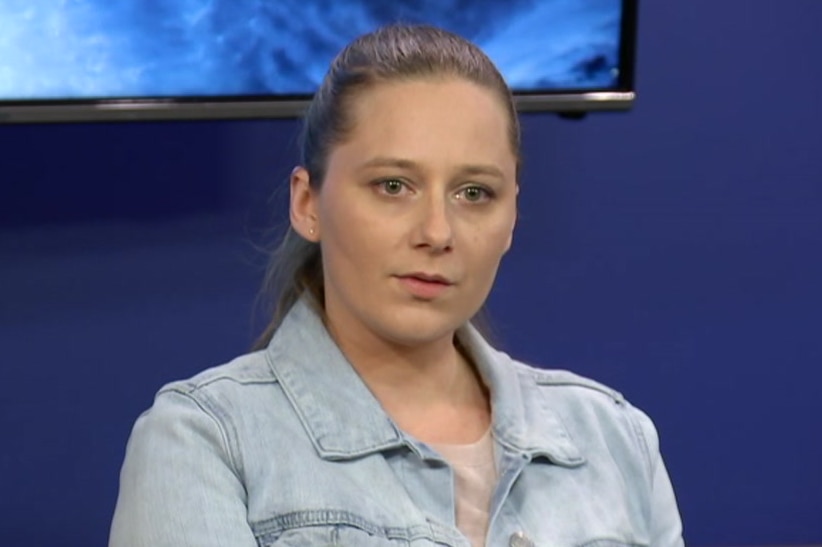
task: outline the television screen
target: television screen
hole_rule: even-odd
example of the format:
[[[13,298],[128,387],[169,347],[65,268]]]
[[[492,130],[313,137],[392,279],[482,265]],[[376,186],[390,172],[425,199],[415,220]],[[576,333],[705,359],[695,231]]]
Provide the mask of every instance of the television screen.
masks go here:
[[[232,118],[292,116],[298,114],[320,82],[331,59],[350,39],[388,22],[431,23],[463,35],[481,46],[494,60],[514,90],[521,110],[572,111],[629,108],[633,100],[633,70],[636,0],[346,0],[170,0],[163,2],[140,0],[4,0],[0,5],[0,122],[149,119]]]

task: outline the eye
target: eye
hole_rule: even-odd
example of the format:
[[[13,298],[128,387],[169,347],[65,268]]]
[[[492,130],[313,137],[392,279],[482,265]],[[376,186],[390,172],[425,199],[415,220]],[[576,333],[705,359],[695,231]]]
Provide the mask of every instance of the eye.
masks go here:
[[[376,183],[377,187],[385,194],[394,196],[399,195],[406,189],[406,184],[402,181],[398,179],[384,179]]]
[[[474,203],[487,200],[493,197],[492,193],[486,188],[479,186],[469,186],[460,190],[456,195],[457,199],[464,199],[465,201]]]

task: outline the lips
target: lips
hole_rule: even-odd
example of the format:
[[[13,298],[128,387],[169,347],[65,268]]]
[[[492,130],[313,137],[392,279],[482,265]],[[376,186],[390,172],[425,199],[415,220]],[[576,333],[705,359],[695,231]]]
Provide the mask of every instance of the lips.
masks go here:
[[[409,292],[413,296],[420,299],[431,300],[440,296],[455,284],[454,282],[444,276],[422,272],[416,272],[412,273],[396,276],[403,288]]]
[[[412,278],[417,279],[421,281],[432,283],[437,283],[447,285],[453,285],[452,281],[445,277],[440,275],[415,272],[416,273],[406,274],[398,277],[405,278]]]

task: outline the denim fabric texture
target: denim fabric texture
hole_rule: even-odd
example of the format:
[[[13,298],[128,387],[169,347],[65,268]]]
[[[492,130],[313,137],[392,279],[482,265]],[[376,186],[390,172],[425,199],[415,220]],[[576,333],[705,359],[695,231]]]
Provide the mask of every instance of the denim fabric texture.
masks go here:
[[[267,348],[161,388],[152,407],[137,420],[128,443],[109,546],[231,546],[470,547],[456,527],[453,479],[449,465],[432,448],[404,433],[394,424],[332,340],[319,317],[305,301],[297,302]],[[487,546],[529,544],[540,547],[581,546],[640,546],[671,547],[683,545],[680,519],[672,487],[658,449],[658,437],[651,420],[612,389],[569,372],[532,368],[494,349],[469,325],[457,332],[461,343],[467,348],[491,394],[495,450],[499,479],[492,501]]]

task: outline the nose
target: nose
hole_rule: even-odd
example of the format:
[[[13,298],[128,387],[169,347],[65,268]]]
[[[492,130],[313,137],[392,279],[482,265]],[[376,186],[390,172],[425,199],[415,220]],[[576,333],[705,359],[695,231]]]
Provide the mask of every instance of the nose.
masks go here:
[[[420,202],[419,220],[414,243],[417,248],[426,248],[434,252],[447,252],[452,249],[454,232],[452,214],[446,197],[431,195],[429,199]]]

